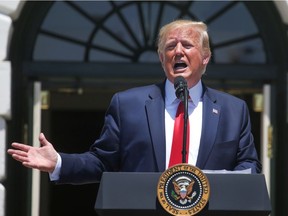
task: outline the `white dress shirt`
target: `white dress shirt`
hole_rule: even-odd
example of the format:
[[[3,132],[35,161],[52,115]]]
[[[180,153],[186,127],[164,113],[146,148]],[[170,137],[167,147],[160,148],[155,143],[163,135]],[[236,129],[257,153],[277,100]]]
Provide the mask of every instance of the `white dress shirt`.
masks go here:
[[[189,147],[188,163],[192,165],[196,165],[199,148],[202,128],[202,105],[203,107],[202,98],[202,93],[203,89],[201,80],[193,88],[189,89],[189,94],[190,98],[188,102],[188,110],[190,130]],[[167,80],[165,86],[165,123],[166,145],[166,168],[168,168],[170,157],[171,152],[175,117],[180,100],[176,97],[175,93],[174,84]],[[180,148],[179,151],[183,151]]]

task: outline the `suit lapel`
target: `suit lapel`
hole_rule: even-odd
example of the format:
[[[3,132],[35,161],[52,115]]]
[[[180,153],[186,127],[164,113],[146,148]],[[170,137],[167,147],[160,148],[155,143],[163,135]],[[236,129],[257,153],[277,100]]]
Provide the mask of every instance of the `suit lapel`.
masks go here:
[[[198,156],[196,166],[202,169],[204,168],[207,160],[214,144],[218,127],[219,118],[221,113],[221,106],[220,106],[216,104],[216,100],[213,96],[209,94],[209,90],[205,88],[203,98],[203,120],[202,131]]]
[[[161,92],[165,88],[160,86],[160,88],[158,88],[154,91],[151,92],[150,97],[149,95],[150,99],[146,101],[146,107],[147,117],[149,125],[151,137],[157,163],[158,169],[160,171],[164,171],[165,169],[165,163],[166,159],[165,152],[165,129],[164,108],[165,110],[164,103],[164,93],[163,96]]]
[[[150,99],[146,101],[146,110],[148,123],[149,125],[151,138],[153,146],[158,169],[160,172],[165,170],[166,153],[165,144],[165,119],[164,112],[165,108],[164,99],[164,86],[163,84],[152,90],[149,96]],[[221,112],[221,106],[216,104],[216,100],[208,89],[204,85],[203,104],[203,122],[202,131],[198,156],[196,166],[202,169],[204,168],[207,160],[214,144],[218,127],[219,119]]]

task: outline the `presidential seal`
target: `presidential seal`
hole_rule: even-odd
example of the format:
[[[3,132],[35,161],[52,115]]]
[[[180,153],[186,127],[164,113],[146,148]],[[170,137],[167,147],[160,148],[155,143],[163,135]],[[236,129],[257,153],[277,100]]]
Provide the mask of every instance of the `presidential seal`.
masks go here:
[[[160,203],[164,210],[171,214],[176,216],[183,215],[194,215],[200,212],[206,205],[209,199],[210,193],[210,187],[208,179],[204,173],[198,168],[194,166],[187,164],[181,163],[183,164],[178,164],[171,167],[162,173],[158,182],[157,189],[157,196]]]

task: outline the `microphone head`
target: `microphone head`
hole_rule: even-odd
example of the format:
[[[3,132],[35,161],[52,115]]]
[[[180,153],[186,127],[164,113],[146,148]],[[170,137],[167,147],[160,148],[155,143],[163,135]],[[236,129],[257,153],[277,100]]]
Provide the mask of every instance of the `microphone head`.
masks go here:
[[[184,101],[184,91],[187,90],[187,82],[184,77],[180,76],[177,76],[174,80],[174,85],[176,97],[181,100]]]

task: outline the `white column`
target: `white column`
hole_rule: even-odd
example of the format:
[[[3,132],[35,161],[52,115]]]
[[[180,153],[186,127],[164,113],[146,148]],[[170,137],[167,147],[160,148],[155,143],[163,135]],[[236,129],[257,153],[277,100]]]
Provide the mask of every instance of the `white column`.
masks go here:
[[[10,33],[12,26],[12,21],[10,17],[2,13],[4,11],[8,12],[8,8],[5,10],[3,6],[8,2],[0,2],[0,216],[5,216],[5,188],[2,183],[6,176],[6,135],[7,131],[6,126],[6,120],[11,117],[11,68],[10,63],[7,59],[7,52],[9,44]]]
[[[263,101],[262,124],[262,129],[261,138],[262,142],[261,147],[262,169],[262,172],[265,176],[268,192],[270,195],[270,188],[271,184],[270,183],[271,169],[270,160],[272,156],[272,138],[273,128],[271,124],[271,86],[267,84],[263,86],[263,96],[264,100]]]
[[[0,216],[4,216],[5,214],[5,189],[2,183],[6,176],[6,155],[7,157],[6,148],[6,119],[9,119],[11,114],[11,71],[10,62],[5,61],[7,62],[0,62]],[[1,35],[1,30],[0,33]]]
[[[35,82],[34,85],[34,90],[33,111],[33,146],[35,147],[39,147],[40,145],[38,138],[41,131],[41,83],[39,82]],[[31,216],[39,216],[40,202],[40,171],[33,168],[32,173],[32,193],[31,212]]]
[[[11,67],[10,62],[6,61],[2,61],[4,62],[0,62],[0,116],[4,117],[7,119],[9,119],[11,114]],[[1,35],[1,31],[0,33]]]
[[[6,145],[5,147],[6,139],[6,121],[2,118],[0,116],[0,183],[5,178],[6,156]],[[5,214],[5,189],[3,185],[1,183],[0,186],[0,216],[4,216]]]

